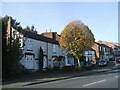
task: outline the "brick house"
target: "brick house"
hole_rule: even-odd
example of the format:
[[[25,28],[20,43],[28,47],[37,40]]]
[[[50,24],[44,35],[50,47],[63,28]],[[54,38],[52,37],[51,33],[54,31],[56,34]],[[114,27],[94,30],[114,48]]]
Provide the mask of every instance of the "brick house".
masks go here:
[[[95,43],[92,48],[93,49],[97,52],[96,53],[97,58],[101,59],[99,60],[104,59],[110,59],[112,54],[111,47],[108,46],[104,44],[102,44],[95,42]]]

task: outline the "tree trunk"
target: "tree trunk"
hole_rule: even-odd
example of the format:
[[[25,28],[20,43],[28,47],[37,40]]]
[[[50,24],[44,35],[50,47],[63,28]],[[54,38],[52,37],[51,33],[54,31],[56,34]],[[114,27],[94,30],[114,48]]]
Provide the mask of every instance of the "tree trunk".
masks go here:
[[[80,68],[80,58],[77,57],[78,68],[79,66]]]

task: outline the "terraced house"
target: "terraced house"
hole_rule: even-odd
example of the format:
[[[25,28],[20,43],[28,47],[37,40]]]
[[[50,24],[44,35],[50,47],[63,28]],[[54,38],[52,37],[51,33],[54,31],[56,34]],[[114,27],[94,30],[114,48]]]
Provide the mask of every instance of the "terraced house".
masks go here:
[[[20,62],[25,68],[29,70],[36,71],[41,69],[42,70],[51,69],[55,67],[57,67],[61,68],[65,66],[72,66],[77,65],[75,57],[70,57],[68,54],[68,52],[61,49],[59,43],[60,37],[61,36],[56,33],[58,32],[45,32],[40,35],[36,33],[32,32],[28,30],[16,30],[15,28],[11,27],[11,18],[9,18],[8,25],[8,35],[7,39],[11,44],[11,37],[15,38],[18,37],[20,38],[21,47],[22,51],[22,60],[21,58]],[[90,50],[86,51],[85,52],[84,57],[84,61],[89,62],[94,62],[92,63],[96,64],[96,59],[97,57],[101,59],[103,58],[108,59],[109,59],[111,52],[109,47],[105,45],[97,43],[95,43],[95,44]]]
[[[104,59],[108,60],[112,58],[113,53],[112,52],[112,48],[104,44],[103,44],[96,42],[95,43],[92,48],[94,49],[96,53],[96,57],[100,59],[100,60]]]
[[[44,37],[46,36],[41,35],[25,30],[17,30],[11,26],[11,19],[13,18],[9,18],[8,25],[8,32],[9,36],[8,38],[10,42],[12,36],[12,38],[19,37],[20,39],[21,46],[22,52],[22,60],[21,58],[20,62],[26,69],[34,71],[40,70],[38,69],[44,70],[48,68],[50,69],[54,67],[59,67],[61,68],[67,65],[72,65],[70,64],[72,63],[73,66],[74,62],[71,62],[73,60],[71,59],[70,59],[71,61],[70,62],[66,61],[68,60],[67,57],[67,52],[62,50],[59,45],[59,43],[57,39],[56,41],[56,37],[55,35],[57,34],[53,34],[53,37],[55,38]]]

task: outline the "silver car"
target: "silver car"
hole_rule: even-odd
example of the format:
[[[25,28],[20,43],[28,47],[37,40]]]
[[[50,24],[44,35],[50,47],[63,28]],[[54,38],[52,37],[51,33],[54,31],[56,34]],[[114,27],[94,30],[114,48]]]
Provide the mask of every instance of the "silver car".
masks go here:
[[[99,66],[107,66],[107,61],[105,60],[100,60],[98,63]]]

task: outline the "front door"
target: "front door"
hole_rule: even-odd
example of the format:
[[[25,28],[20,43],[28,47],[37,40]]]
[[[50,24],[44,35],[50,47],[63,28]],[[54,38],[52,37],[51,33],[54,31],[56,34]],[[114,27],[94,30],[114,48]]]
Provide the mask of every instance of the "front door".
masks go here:
[[[34,60],[33,55],[26,55],[26,68],[29,69],[34,69]]]

